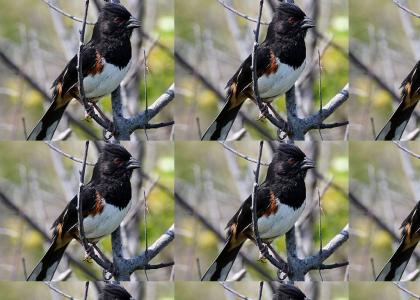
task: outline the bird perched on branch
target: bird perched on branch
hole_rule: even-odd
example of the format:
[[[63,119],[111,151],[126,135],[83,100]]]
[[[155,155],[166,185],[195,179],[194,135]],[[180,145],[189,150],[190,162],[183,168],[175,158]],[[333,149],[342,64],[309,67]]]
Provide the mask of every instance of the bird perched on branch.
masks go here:
[[[413,252],[417,245],[420,240],[420,200],[414,208],[407,217],[401,224],[402,231],[401,240],[400,244],[398,248],[376,278],[376,281],[400,281],[400,280]]]
[[[128,292],[125,288],[117,284],[107,283],[104,288],[103,288],[99,297],[99,300],[129,300],[134,299]]]
[[[258,47],[256,53],[256,69],[258,80],[258,90],[262,101],[269,104],[277,97],[285,93],[292,88],[294,84],[304,69],[306,57],[306,49],[304,39],[309,28],[315,27],[314,23],[298,6],[288,3],[281,3],[276,9],[272,20],[268,27],[265,40]],[[204,134],[201,140],[225,140],[244,101],[249,98],[255,102],[255,98],[252,81],[252,55],[249,55],[229,81],[226,86],[227,89],[226,102],[222,110]]]
[[[129,70],[131,63],[131,45],[130,38],[134,28],[140,27],[139,21],[135,18],[120,4],[108,3],[100,10],[98,20],[94,27],[91,40],[81,49],[81,59],[84,91],[86,98],[92,106],[96,108],[103,118],[106,116],[98,109],[96,102],[104,96],[109,94],[117,88]],[[78,89],[77,54],[68,63],[64,69],[52,85],[52,99],[53,101],[47,111],[29,135],[27,140],[51,140],[63,114],[70,101],[74,98],[80,100],[79,87]]]
[[[258,223],[258,230],[261,238],[264,242],[269,243],[277,237],[283,235],[291,229],[304,210],[306,194],[306,189],[304,180],[308,169],[314,168],[314,161],[308,158],[297,146],[286,144],[280,144],[274,155],[273,159],[268,168],[265,181],[258,188],[256,194],[256,204]],[[242,246],[247,239],[255,241],[252,222],[252,194],[243,203],[239,209],[227,224],[227,234],[225,246],[213,263],[208,269],[202,278],[203,281],[225,281],[236,258]]]
[[[80,192],[80,199],[82,208],[83,226],[86,239],[91,243],[95,243],[101,238],[112,233],[120,224],[130,209],[131,203],[131,185],[130,180],[133,170],[140,167],[139,161],[133,158],[129,152],[122,146],[114,144],[106,144],[103,149],[94,167],[92,177],[89,183],[83,186]],[[66,249],[69,244],[73,239],[80,240],[79,230],[78,213],[77,207],[78,203],[77,194],[68,204],[64,210],[55,221],[52,226],[52,243],[46,253],[26,280],[50,281],[51,280]]]
[[[402,90],[401,93],[401,102],[394,113],[384,127],[380,132],[376,138],[376,140],[400,140],[410,118],[416,106],[420,99],[420,60],[417,63],[408,75],[404,80],[401,85]]]

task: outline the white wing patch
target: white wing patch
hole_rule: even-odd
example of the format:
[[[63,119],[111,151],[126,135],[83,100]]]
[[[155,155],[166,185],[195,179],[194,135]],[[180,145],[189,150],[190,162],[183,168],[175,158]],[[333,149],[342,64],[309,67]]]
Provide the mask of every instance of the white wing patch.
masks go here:
[[[301,66],[295,69],[287,64],[281,63],[278,57],[276,60],[278,67],[277,71],[269,75],[265,75],[261,76],[258,80],[258,87],[261,98],[266,102],[271,102],[275,98],[280,95],[285,94],[294,84],[298,78],[305,68],[306,59]]]
[[[124,209],[120,209],[115,206],[110,204],[106,204],[101,214],[98,214],[94,216],[89,216],[84,219],[83,224],[86,238],[91,239],[95,239],[111,234],[121,223],[128,212],[131,206],[131,200]]]
[[[276,199],[277,204],[278,208],[276,213],[268,216],[263,216],[259,218],[258,223],[258,228],[261,238],[266,239],[271,239],[283,235],[291,229],[301,215],[305,207],[306,200],[299,208],[295,209],[287,205],[280,203],[278,199]]]
[[[121,69],[118,67],[106,62],[105,58],[102,58],[103,67],[102,72],[98,73],[94,75],[88,75],[83,81],[85,93],[88,99],[93,99],[102,97],[111,93],[116,89],[124,78],[128,71],[131,65],[131,59],[125,67]]]

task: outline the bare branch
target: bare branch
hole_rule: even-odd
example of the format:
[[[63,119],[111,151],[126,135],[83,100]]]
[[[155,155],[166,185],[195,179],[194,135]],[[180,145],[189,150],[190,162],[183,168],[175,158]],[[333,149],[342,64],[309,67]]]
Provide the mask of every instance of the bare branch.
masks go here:
[[[397,0],[393,0],[394,3],[400,8],[411,15],[417,18],[420,18],[420,14],[417,13],[412,10],[409,9],[403,5]]]
[[[54,5],[48,1],[46,0],[41,0],[45,3],[51,8],[61,14],[75,21],[79,22],[83,22],[83,20],[72,15],[66,12]],[[95,23],[87,21],[86,20],[86,24],[90,25],[94,25]]]
[[[396,141],[393,141],[394,144],[399,148],[410,155],[415,158],[420,159],[420,155],[417,154],[406,148],[401,145],[402,144]]]
[[[238,156],[246,160],[254,163],[258,163],[258,161],[257,160],[250,157],[241,153],[234,149],[230,147],[224,142],[219,141],[220,144],[226,149]],[[269,166],[269,163],[264,162],[260,162],[260,164],[265,166]]]

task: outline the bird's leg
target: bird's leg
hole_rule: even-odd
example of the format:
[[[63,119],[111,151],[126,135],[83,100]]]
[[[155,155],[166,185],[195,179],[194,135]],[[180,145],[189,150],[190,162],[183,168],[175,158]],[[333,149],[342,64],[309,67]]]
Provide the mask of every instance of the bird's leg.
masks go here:
[[[276,117],[276,118],[281,120],[283,119],[277,111],[272,107],[271,103],[267,102],[266,104],[268,107],[273,113]]]
[[[282,263],[286,264],[286,263],[281,257],[274,249],[271,244],[270,242],[268,245],[267,243],[267,246],[271,251],[275,258]]]

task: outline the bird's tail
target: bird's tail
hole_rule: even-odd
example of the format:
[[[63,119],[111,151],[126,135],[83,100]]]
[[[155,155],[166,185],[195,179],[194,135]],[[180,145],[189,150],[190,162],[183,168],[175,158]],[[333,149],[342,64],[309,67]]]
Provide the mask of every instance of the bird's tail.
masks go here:
[[[417,102],[410,104],[412,105],[407,105],[406,101],[402,101],[394,113],[386,124],[377,136],[375,140],[400,140],[403,133],[406,127],[411,115],[416,107]]]
[[[44,115],[31,132],[27,138],[27,140],[51,140],[64,112],[70,101],[68,100],[60,101],[54,100]],[[61,105],[57,104],[62,101]]]
[[[231,128],[240,109],[244,101],[245,100],[239,101],[237,105],[232,105],[233,102],[231,100],[227,101],[222,110],[213,122],[206,131],[200,140],[220,140],[224,141],[227,137]]]
[[[28,275],[27,281],[51,281],[58,266],[67,247],[69,243],[67,243],[60,247],[57,247],[57,243],[58,242],[54,241],[43,257],[33,270],[29,276]]]
[[[380,272],[375,281],[400,281],[400,280],[413,252],[416,247],[417,243],[408,247],[404,244],[405,239],[403,239],[398,248],[390,259]]]
[[[244,240],[238,244],[234,244],[231,238],[229,238],[223,249],[201,279],[203,281],[225,281],[239,252],[244,242]]]

